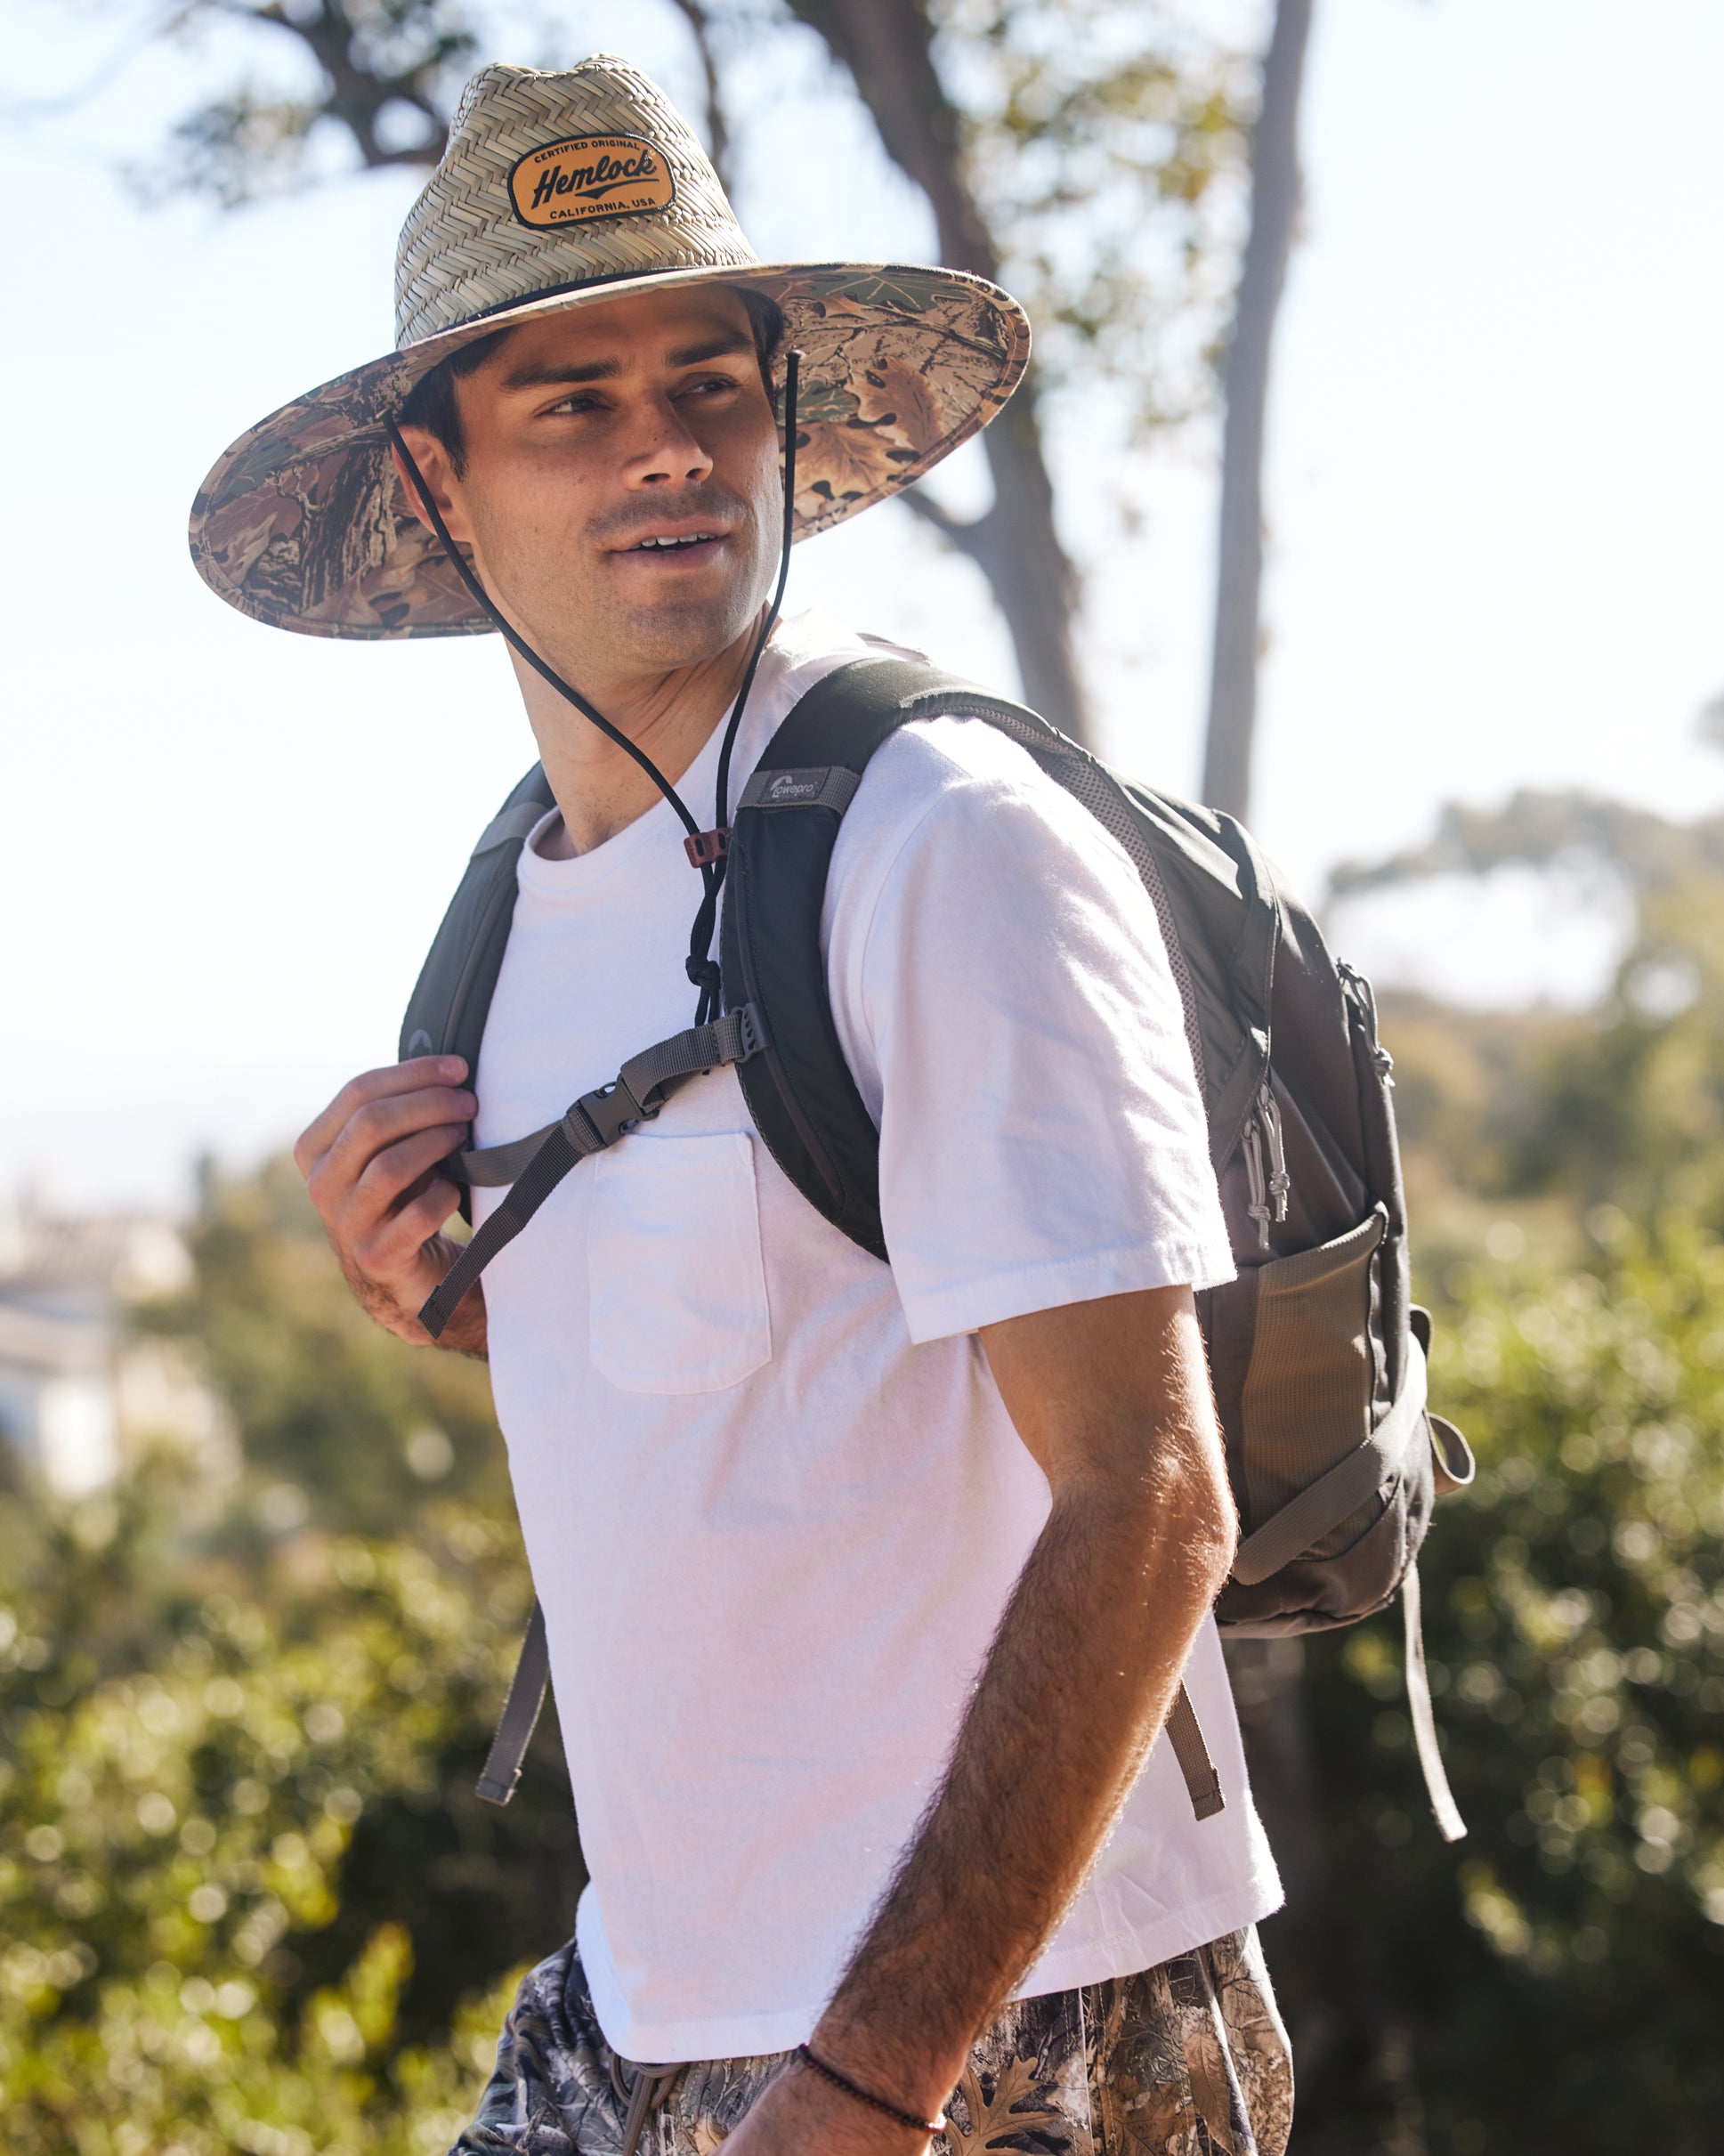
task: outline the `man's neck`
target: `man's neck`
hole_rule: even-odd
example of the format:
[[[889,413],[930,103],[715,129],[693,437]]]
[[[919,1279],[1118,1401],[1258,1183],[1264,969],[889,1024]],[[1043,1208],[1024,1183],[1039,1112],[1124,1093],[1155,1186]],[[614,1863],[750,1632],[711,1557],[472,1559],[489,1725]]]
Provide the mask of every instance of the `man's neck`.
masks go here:
[[[547,833],[539,848],[547,858],[567,858],[590,851],[645,814],[661,798],[658,788],[631,758],[513,652],[512,661],[547,778],[561,814],[561,827]],[[678,783],[730,709],[740,688],[759,624],[757,620],[725,651],[687,666],[590,685],[576,677],[575,684],[602,714],[647,756],[672,785]],[[701,816],[706,805],[690,803],[691,812]]]

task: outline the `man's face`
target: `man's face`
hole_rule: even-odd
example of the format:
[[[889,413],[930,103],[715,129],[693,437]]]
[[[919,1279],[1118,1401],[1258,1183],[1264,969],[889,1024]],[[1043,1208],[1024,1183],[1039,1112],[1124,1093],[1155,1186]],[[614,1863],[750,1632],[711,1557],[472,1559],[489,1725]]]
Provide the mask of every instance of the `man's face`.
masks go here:
[[[459,479],[447,474],[453,536],[471,539],[482,578],[514,624],[578,680],[617,680],[698,662],[723,652],[748,630],[771,585],[782,528],[778,431],[763,383],[747,310],[735,293],[710,287],[634,296],[517,328],[457,390],[467,440],[467,468]]]

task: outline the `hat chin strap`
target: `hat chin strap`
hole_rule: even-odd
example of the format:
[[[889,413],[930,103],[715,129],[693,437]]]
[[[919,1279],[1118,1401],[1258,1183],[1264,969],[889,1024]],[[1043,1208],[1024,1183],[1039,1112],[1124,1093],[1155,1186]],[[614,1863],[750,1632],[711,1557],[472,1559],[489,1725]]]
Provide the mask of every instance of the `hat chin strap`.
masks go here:
[[[514,652],[643,770],[686,828],[688,855],[702,877],[703,893],[693,923],[685,970],[699,992],[695,1025],[704,1025],[717,1016],[721,1004],[721,969],[709,954],[726,865],[730,769],[734,744],[761,657],[781,609],[793,539],[799,351],[787,353],[784,404],[783,520],[779,573],[773,596],[758,631],[724,734],[718,763],[713,830],[704,833],[676,789],[647,755],[527,643],[497,608],[456,542],[393,416],[383,424],[436,539],[472,597]]]

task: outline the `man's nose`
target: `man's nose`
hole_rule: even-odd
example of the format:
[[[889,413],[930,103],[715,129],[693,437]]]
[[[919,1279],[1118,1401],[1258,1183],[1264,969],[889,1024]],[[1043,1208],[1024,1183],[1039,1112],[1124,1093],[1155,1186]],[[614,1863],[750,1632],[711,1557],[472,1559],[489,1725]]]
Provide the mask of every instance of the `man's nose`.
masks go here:
[[[626,474],[627,483],[638,487],[694,483],[705,478],[713,469],[713,458],[691,431],[674,401],[668,397],[653,399],[643,406],[633,432]]]

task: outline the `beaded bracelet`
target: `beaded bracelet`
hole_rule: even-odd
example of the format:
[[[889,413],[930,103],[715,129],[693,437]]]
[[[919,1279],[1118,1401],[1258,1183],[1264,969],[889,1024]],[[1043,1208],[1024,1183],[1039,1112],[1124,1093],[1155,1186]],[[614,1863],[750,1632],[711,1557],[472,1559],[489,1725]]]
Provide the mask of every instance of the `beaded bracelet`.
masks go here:
[[[929,2121],[862,2088],[821,2058],[805,2043],[798,2046],[793,2055],[835,2087],[904,2126],[930,2137],[942,2133],[946,2122],[943,2114]]]

